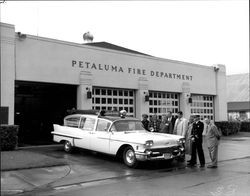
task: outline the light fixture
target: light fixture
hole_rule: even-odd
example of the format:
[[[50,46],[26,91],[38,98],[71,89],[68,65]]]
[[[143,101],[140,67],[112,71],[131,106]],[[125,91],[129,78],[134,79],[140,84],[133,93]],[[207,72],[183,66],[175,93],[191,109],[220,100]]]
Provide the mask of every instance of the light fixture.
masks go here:
[[[92,91],[91,93],[90,88],[87,87],[86,89],[87,91],[87,99],[91,99],[92,97]]]
[[[145,102],[148,102],[149,100],[149,94],[146,92],[144,92],[145,96]]]

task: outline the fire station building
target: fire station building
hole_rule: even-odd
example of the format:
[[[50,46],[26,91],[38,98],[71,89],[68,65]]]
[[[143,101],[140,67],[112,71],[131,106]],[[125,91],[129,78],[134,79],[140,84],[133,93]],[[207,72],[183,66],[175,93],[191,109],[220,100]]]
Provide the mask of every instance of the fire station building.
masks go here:
[[[63,41],[15,32],[15,25],[1,23],[1,124],[15,124],[20,125],[20,132],[31,137],[41,137],[52,132],[52,123],[61,123],[68,110],[73,108],[80,109],[126,110],[130,116],[140,118],[143,113],[151,115],[155,113],[160,116],[168,111],[172,111],[174,115],[179,110],[183,111],[185,119],[192,114],[199,114],[202,119],[206,117],[216,121],[227,120],[226,79],[225,65],[207,66],[155,57],[105,42],[101,42],[82,44]]]

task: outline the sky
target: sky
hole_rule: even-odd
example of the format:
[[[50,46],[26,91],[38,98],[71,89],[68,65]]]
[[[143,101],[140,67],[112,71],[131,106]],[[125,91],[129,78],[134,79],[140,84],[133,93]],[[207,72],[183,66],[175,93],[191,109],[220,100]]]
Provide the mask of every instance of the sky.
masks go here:
[[[186,0],[178,1],[53,1],[7,1],[1,4],[1,22],[7,23],[15,25],[15,31],[27,34],[50,38],[77,43],[84,43],[83,34],[88,31],[94,36],[94,42],[104,41],[127,48],[151,55],[157,57],[210,66],[217,64],[224,64],[226,67],[226,75],[234,74],[249,73],[249,0],[218,0],[190,1]]]

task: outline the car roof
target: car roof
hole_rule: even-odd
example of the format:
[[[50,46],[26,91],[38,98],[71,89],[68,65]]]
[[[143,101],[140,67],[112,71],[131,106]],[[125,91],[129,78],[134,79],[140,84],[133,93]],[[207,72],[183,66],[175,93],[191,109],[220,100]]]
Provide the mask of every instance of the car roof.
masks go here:
[[[121,117],[107,116],[100,116],[99,118],[105,119],[109,120],[113,122],[119,120],[139,120],[137,118],[129,117],[121,118]]]
[[[118,116],[101,116],[89,114],[73,114],[66,116],[65,119],[73,117],[79,117],[79,118],[83,116],[87,117],[96,118],[105,119],[113,122],[119,120],[139,120],[136,118],[132,117],[128,117],[122,118]]]

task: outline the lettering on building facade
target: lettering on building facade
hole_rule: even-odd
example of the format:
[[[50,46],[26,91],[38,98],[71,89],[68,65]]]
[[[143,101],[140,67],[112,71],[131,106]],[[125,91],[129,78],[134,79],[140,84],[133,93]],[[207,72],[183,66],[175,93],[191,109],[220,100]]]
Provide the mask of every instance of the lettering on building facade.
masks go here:
[[[133,75],[147,76],[159,78],[175,79],[182,80],[187,80],[191,81],[193,80],[193,76],[191,75],[182,74],[178,73],[171,73],[154,70],[151,70],[149,71],[145,69],[136,68],[132,67],[125,68],[121,66],[105,64],[96,63],[84,61],[80,61],[72,60],[72,67],[83,69],[88,69],[92,70],[105,71],[121,73],[127,73]]]

